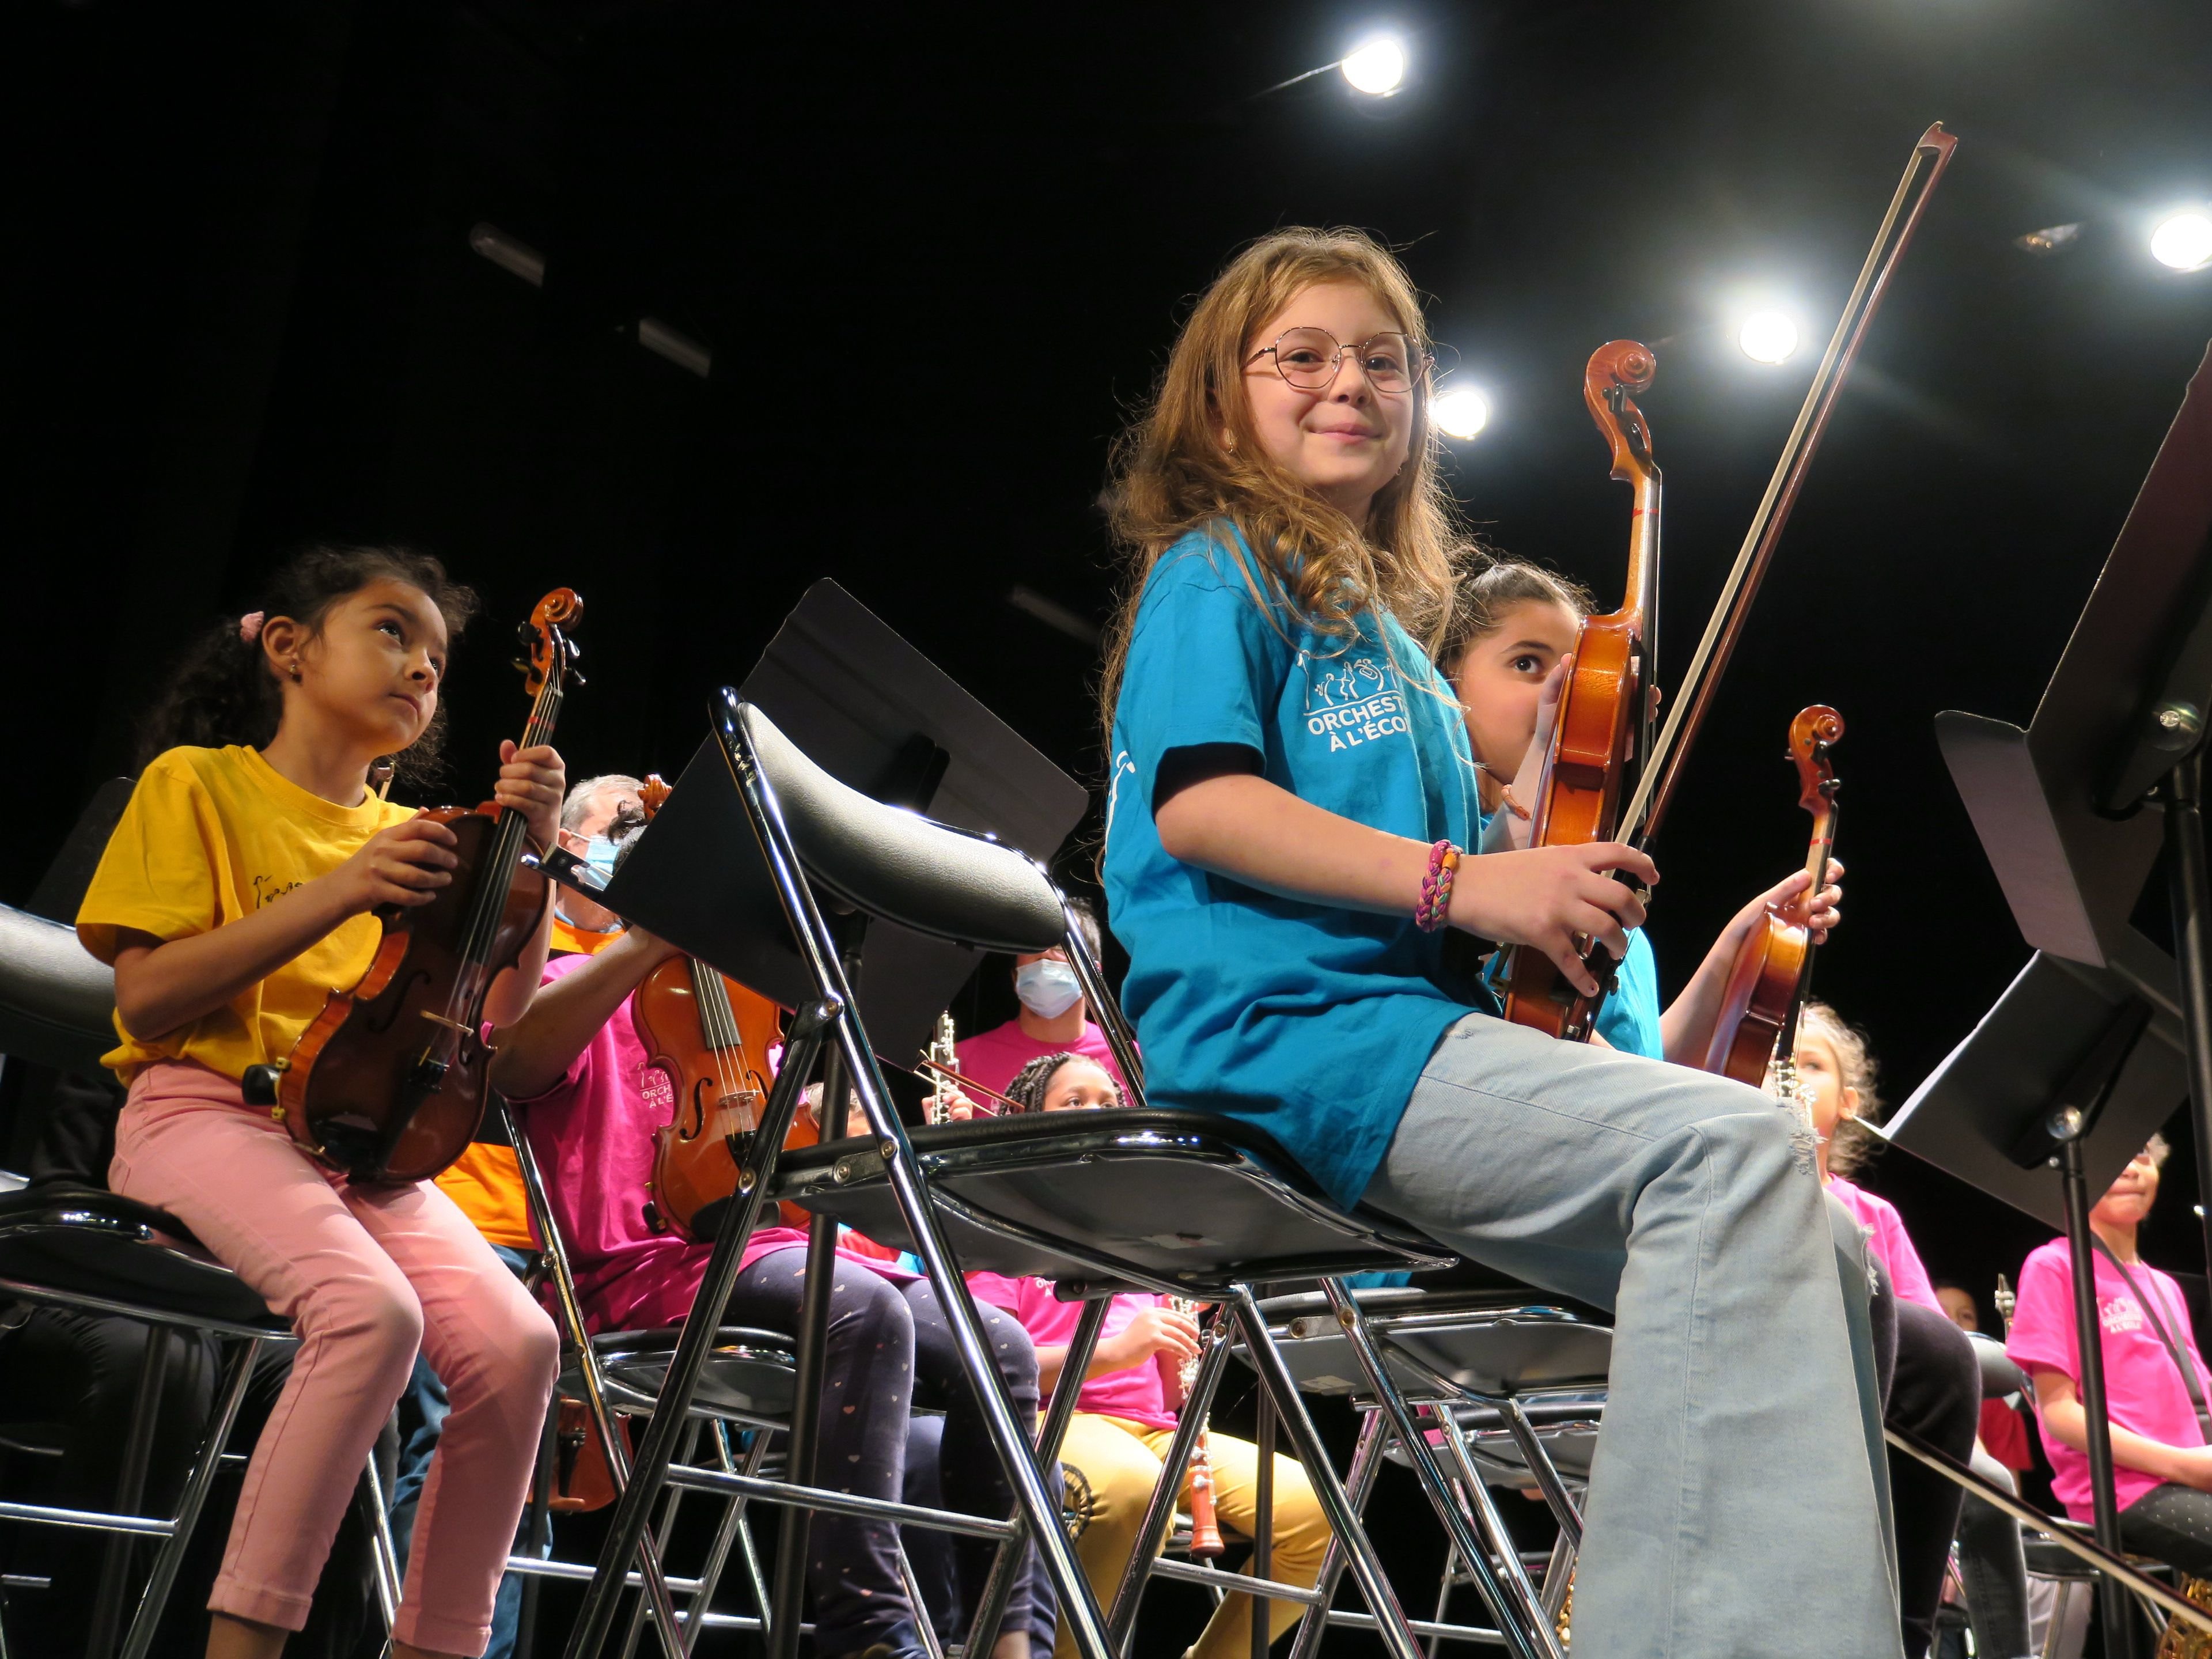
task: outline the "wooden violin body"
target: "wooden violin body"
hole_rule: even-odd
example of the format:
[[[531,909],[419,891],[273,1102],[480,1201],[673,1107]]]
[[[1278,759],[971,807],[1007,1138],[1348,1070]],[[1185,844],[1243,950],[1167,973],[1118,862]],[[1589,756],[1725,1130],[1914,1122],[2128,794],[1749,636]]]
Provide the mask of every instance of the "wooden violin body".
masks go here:
[[[1585,373],[1585,402],[1613,453],[1613,477],[1631,483],[1635,491],[1626,597],[1620,610],[1584,618],[1578,633],[1573,666],[1563,689],[1552,743],[1531,811],[1531,846],[1580,845],[1613,838],[1620,822],[1623,782],[1631,757],[1648,750],[1650,633],[1656,620],[1662,476],[1651,456],[1649,430],[1633,398],[1650,388],[1656,368],[1653,355],[1638,342],[1615,340],[1593,354]],[[1505,1016],[1514,1022],[1572,1040],[1587,1039],[1598,1004],[1579,994],[1540,951],[1515,950]],[[1593,962],[1603,985],[1614,964]]]
[[[440,808],[425,814],[453,831],[459,863],[453,883],[427,906],[379,909],[386,932],[368,970],[349,992],[332,993],[279,1075],[276,1097],[285,1125],[311,1152],[357,1179],[407,1182],[430,1178],[457,1159],[477,1133],[487,1103],[489,1053],[475,1028],[455,1033],[453,1057],[427,1089],[415,1079],[425,1025],[443,1017],[453,985],[463,969],[457,951],[465,911],[478,884],[510,877],[492,949],[493,971],[513,965],[539,926],[550,893],[544,878],[529,869],[493,872],[487,866],[496,848],[498,808],[487,803],[476,808]]]
[[[1808,921],[1826,879],[1835,836],[1837,781],[1829,756],[1830,747],[1844,736],[1844,722],[1832,708],[1816,705],[1802,711],[1792,722],[1790,746],[1802,780],[1800,803],[1814,817],[1807,868],[1813,882],[1802,898],[1785,906],[1771,905],[1735,956],[1705,1062],[1705,1068],[1756,1087],[1763,1084],[1778,1053],[1786,1048],[1809,986],[1814,947]]]
[[[769,1053],[781,1036],[781,1012],[775,1004],[690,956],[675,956],[656,966],[632,996],[632,1021],[648,1056],[647,1066],[663,1073],[673,1094],[671,1122],[653,1132],[654,1153],[647,1216],[656,1231],[670,1229],[690,1242],[712,1237],[718,1224],[717,1206],[735,1195],[742,1156],[741,1139],[757,1127],[770,1082]],[[784,1142],[787,1147],[814,1145],[820,1136],[815,1115],[802,1103]],[[656,773],[647,777],[639,794],[647,820],[656,815],[672,789]],[[786,1224],[804,1228],[811,1217],[796,1205],[781,1206]]]
[[[498,974],[514,967],[544,919],[550,892],[544,877],[519,862],[529,841],[520,813],[489,804],[435,809],[425,814],[453,831],[459,863],[452,881],[428,905],[379,909],[385,933],[367,973],[349,991],[332,993],[290,1055],[260,1079],[248,1073],[248,1098],[273,1091],[272,1114],[311,1155],[358,1182],[404,1182],[430,1178],[460,1156],[477,1132],[487,1101],[489,1052],[480,1038],[483,999]],[[541,600],[524,631],[530,650],[526,684],[535,701],[520,747],[543,744],[551,736],[574,653],[563,632],[581,614],[581,602],[571,590],[558,589]]]
[[[654,1131],[652,1218],[690,1241],[713,1236],[713,1218],[701,1226],[702,1212],[735,1194],[742,1153],[740,1138],[756,1130],[766,1103],[769,1049],[781,1038],[781,1012],[776,1005],[690,957],[678,956],[657,965],[634,995],[631,1015],[652,1067],[666,1076],[675,1097],[671,1121]],[[795,1120],[786,1146],[811,1146],[818,1137],[810,1113]],[[781,1207],[789,1224],[805,1225],[806,1212],[788,1203]]]

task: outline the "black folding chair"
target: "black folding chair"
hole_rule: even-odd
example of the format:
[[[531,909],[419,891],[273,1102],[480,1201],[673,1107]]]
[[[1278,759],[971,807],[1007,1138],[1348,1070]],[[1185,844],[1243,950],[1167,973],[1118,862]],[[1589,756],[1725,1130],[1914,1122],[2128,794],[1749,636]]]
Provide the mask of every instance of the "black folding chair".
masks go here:
[[[126,1441],[116,1510],[94,1511],[0,1500],[0,1522],[104,1532],[114,1536],[102,1583],[115,1599],[97,1614],[92,1638],[95,1654],[105,1654],[113,1639],[129,1540],[155,1538],[161,1542],[121,1649],[125,1659],[139,1659],[148,1650],[246,1389],[255,1357],[266,1344],[292,1341],[291,1330],[229,1271],[202,1251],[183,1224],[164,1212],[100,1188],[49,1183],[0,1192],[0,1304],[14,1302],[122,1316],[152,1327]],[[69,927],[0,906],[0,1048],[11,1060],[84,1067],[112,1044],[112,975],[85,951]],[[177,1331],[202,1332],[230,1351],[216,1401],[173,1515],[142,1514],[157,1405],[173,1339]]]
[[[1338,1209],[1265,1133],[1212,1114],[1152,1111],[1142,1107],[1141,1069],[1129,1032],[1059,891],[1035,861],[981,836],[884,806],[836,781],[798,750],[762,713],[725,691],[716,707],[716,730],[751,833],[819,1000],[801,1011],[709,1267],[700,1306],[721,1306],[763,1202],[786,1198],[919,1255],[945,1314],[1019,1503],[1015,1520],[968,1528],[1001,1540],[1000,1567],[968,1648],[984,1651],[1016,1548],[1034,1539],[1060,1599],[1063,1624],[1085,1659],[1106,1659],[1125,1642],[1135,1601],[1121,1597],[1110,1633],[1063,1533],[1040,1465],[1054,1453],[1076,1391],[1059,1390],[1038,1449],[1012,1413],[956,1266],[1049,1277],[1093,1299],[1131,1285],[1226,1303],[1395,1659],[1417,1659],[1416,1640],[1309,1417],[1249,1287],[1257,1281],[1444,1264],[1449,1255],[1383,1216]],[[817,896],[933,937],[1017,954],[1063,945],[1106,1030],[1139,1106],[1118,1112],[1004,1118],[908,1132],[899,1121]],[[609,1631],[616,1592],[644,1534],[647,1510],[665,1480],[734,1491],[711,1471],[669,1472],[678,1410],[657,1413],[639,1453],[568,1650],[572,1659],[596,1651]],[[779,1157],[799,1085],[823,1046],[831,1045],[866,1118],[866,1134]],[[1516,1659],[1552,1659],[1539,1613],[1510,1601],[1469,1533],[1467,1554]],[[1394,1390],[1385,1401],[1440,1513],[1452,1508],[1448,1479]],[[662,1399],[684,1406],[696,1386],[711,1335],[703,1323],[680,1341]],[[1218,1349],[1202,1370],[1167,1466],[1181,1470],[1223,1357]],[[1080,1376],[1105,1306],[1094,1299],[1071,1345],[1067,1371]],[[1382,1364],[1353,1304],[1346,1330],[1363,1364]],[[840,1509],[852,1501],[812,1487],[786,1494],[815,1508]],[[803,1386],[795,1405],[794,1439],[818,1403]],[[1267,1595],[1316,1605],[1316,1593],[1275,1583]]]

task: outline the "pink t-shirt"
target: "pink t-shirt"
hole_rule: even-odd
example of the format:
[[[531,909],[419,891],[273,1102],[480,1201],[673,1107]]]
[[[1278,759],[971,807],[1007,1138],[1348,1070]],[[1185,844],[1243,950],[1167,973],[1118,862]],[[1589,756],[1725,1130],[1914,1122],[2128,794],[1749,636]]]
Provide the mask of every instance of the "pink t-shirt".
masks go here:
[[[679,1322],[690,1313],[713,1249],[710,1242],[690,1243],[673,1232],[654,1233],[643,1215],[653,1159],[653,1132],[671,1121],[673,1092],[664,1072],[649,1066],[627,1000],[575,1059],[561,1081],[534,1099],[511,1102],[543,1171],[550,1206],[564,1237],[587,1324],[593,1332],[654,1328]],[[757,1228],[742,1256],[744,1267],[772,1252],[805,1245],[806,1235],[790,1227]],[[594,960],[575,954],[549,962],[542,983],[550,984]],[[848,1259],[901,1281],[913,1277],[855,1254]]]
[[[1165,1381],[1157,1354],[1133,1366],[1086,1379],[1076,1403],[1079,1412],[1124,1419],[1147,1427],[1172,1431],[1178,1418],[1167,1406]],[[980,1273],[967,1277],[972,1295],[1014,1314],[1037,1346],[1065,1346],[1073,1338],[1084,1304],[1058,1300],[1049,1282],[1036,1276],[1014,1279]],[[1131,1293],[1114,1297],[1100,1333],[1101,1342],[1125,1329],[1140,1311],[1162,1304],[1164,1298],[1151,1294]]]
[[[2155,1328],[2114,1265],[2099,1252],[2094,1264],[2109,1413],[2112,1423],[2166,1445],[2187,1448],[2205,1443],[2184,1378]],[[2054,1370],[2080,1383],[2069,1245],[2060,1237],[2031,1253],[2021,1270],[2007,1352],[2022,1367]],[[2199,1357],[2185,1297],[2172,1279],[2153,1267],[2130,1263],[2128,1271],[2155,1305],[2166,1330],[2197,1370],[2199,1388],[2212,1397],[2212,1376]],[[2087,1455],[2060,1443],[2044,1424],[2041,1437],[2054,1472],[2053,1490],[2075,1520],[2094,1518]],[[2124,1508],[2160,1484],[2157,1477],[2115,1464],[2115,1490],[2118,1504]]]
[[[1826,1189],[1844,1205],[1869,1233],[1869,1251],[1885,1267],[1896,1296],[1941,1313],[1945,1312],[1895,1206],[1838,1176],[1830,1178]]]
[[[1100,1026],[1086,1019],[1080,1038],[1072,1043],[1058,1045],[1033,1039],[1024,1033],[1018,1018],[987,1032],[980,1033],[957,1043],[956,1051],[962,1073],[986,1088],[1002,1093],[1024,1066],[1036,1058],[1059,1052],[1075,1053],[1097,1061],[1125,1091],[1127,1083],[1113,1057],[1109,1042]],[[995,1102],[983,1101],[982,1105],[996,1110]]]

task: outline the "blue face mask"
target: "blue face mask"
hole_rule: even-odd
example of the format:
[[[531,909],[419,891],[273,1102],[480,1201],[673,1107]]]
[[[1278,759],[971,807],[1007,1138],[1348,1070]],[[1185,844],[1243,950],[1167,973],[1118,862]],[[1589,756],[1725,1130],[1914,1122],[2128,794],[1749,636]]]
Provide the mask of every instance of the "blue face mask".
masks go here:
[[[587,837],[580,859],[602,887],[611,881],[622,843],[602,837]]]
[[[1066,963],[1048,958],[1020,965],[1015,975],[1015,991],[1023,1006],[1040,1018],[1049,1019],[1059,1018],[1082,1000],[1081,985],[1073,968]]]

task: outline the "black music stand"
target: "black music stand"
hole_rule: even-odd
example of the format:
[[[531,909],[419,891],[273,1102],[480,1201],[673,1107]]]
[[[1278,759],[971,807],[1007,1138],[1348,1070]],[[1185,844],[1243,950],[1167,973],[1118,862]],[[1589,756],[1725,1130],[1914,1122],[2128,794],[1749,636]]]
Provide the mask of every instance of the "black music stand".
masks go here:
[[[1047,864],[1089,807],[1088,793],[832,580],[809,587],[737,695],[760,708],[807,755],[837,780],[873,799],[986,835]],[[710,734],[604,887],[572,855],[556,850],[543,861],[547,873],[786,1007],[803,1007],[818,996],[718,740]],[[866,918],[847,915],[836,929],[845,979],[854,987],[861,1021],[884,1054],[918,1051],[983,952],[923,935],[878,917],[863,929]],[[811,1224],[787,1468],[795,1481],[812,1480],[837,1221],[823,1212]],[[792,1506],[782,1516],[770,1621],[777,1655],[795,1652],[809,1512]],[[823,1066],[822,1139],[845,1137],[848,1090],[841,1053],[831,1045]],[[694,1225],[719,1231],[726,1218],[702,1212]]]
[[[2212,1195],[2212,874],[2207,867],[2201,799],[2207,709],[2212,709],[2212,350],[2197,372],[2027,730],[1954,710],[1935,722],[1944,756],[2024,937],[2037,950],[2117,974],[2132,990],[2183,1023],[2195,1117],[2198,1192]],[[2133,927],[2130,919],[2163,846],[2167,855],[2178,967]],[[2206,1218],[2207,1264],[2212,1264],[2212,1215]]]
[[[809,587],[739,690],[831,775],[874,799],[990,836],[1047,864],[1088,809],[1088,793],[836,582],[823,578]],[[604,890],[585,890],[599,902],[787,1007],[815,995],[729,777],[727,763],[710,735]],[[868,930],[865,963],[854,975],[863,1021],[885,1054],[916,1052],[981,959],[981,951],[932,939],[878,918]]]

